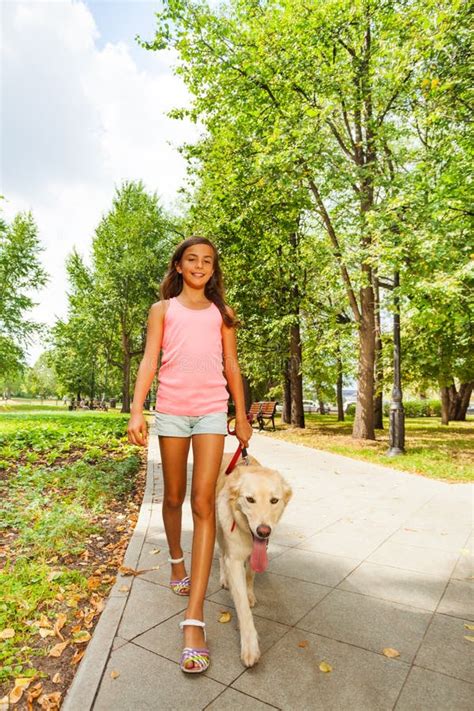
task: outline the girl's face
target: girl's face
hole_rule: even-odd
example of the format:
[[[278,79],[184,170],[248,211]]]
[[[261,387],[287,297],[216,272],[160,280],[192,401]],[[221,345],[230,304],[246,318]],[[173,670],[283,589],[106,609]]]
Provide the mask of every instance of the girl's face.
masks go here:
[[[190,286],[195,288],[204,287],[211,277],[214,271],[213,267],[214,263],[214,252],[212,248],[205,244],[197,244],[187,248],[184,252],[180,261],[176,266],[176,270],[181,273],[185,282]]]

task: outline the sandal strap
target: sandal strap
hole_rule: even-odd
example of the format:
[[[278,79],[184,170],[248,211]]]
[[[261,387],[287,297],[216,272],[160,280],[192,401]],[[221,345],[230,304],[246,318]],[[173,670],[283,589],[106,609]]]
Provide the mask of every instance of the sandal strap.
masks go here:
[[[174,564],[176,564],[180,563],[184,561],[184,557],[179,558],[177,559],[173,559],[169,557],[168,556],[167,562]]]
[[[185,626],[195,626],[204,628],[206,625],[206,623],[200,620],[190,618],[182,621],[180,621],[179,625],[181,629]]]

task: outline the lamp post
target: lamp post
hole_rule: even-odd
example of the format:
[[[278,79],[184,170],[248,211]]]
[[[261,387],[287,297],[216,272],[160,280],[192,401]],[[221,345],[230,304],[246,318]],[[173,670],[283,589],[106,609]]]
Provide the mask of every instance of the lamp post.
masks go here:
[[[389,445],[388,456],[396,456],[405,452],[405,415],[402,400],[401,377],[401,354],[400,331],[400,302],[397,289],[399,288],[400,278],[398,269],[394,275],[393,285],[394,293],[393,338],[393,359],[394,379],[392,393],[392,400],[390,405],[389,426]]]

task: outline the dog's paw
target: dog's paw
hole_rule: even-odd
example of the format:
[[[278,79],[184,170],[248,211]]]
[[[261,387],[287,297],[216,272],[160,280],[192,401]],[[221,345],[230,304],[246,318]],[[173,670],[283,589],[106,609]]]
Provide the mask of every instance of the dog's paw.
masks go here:
[[[254,607],[257,601],[257,600],[254,593],[249,591],[247,594],[248,598],[249,605],[252,609]]]
[[[241,646],[241,660],[245,667],[251,667],[255,665],[258,661],[260,657],[260,652],[257,635],[256,633],[253,635],[248,635],[246,639],[242,639]]]
[[[220,583],[221,587],[227,590],[229,589],[229,586],[227,580],[224,576],[221,576],[220,579]]]

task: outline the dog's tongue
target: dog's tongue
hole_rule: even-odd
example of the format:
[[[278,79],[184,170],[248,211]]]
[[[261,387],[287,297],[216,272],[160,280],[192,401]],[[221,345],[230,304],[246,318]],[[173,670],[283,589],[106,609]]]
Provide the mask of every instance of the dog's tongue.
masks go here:
[[[264,572],[268,566],[267,547],[267,541],[257,538],[255,535],[253,538],[253,546],[250,560],[250,564],[253,571],[259,573]]]

